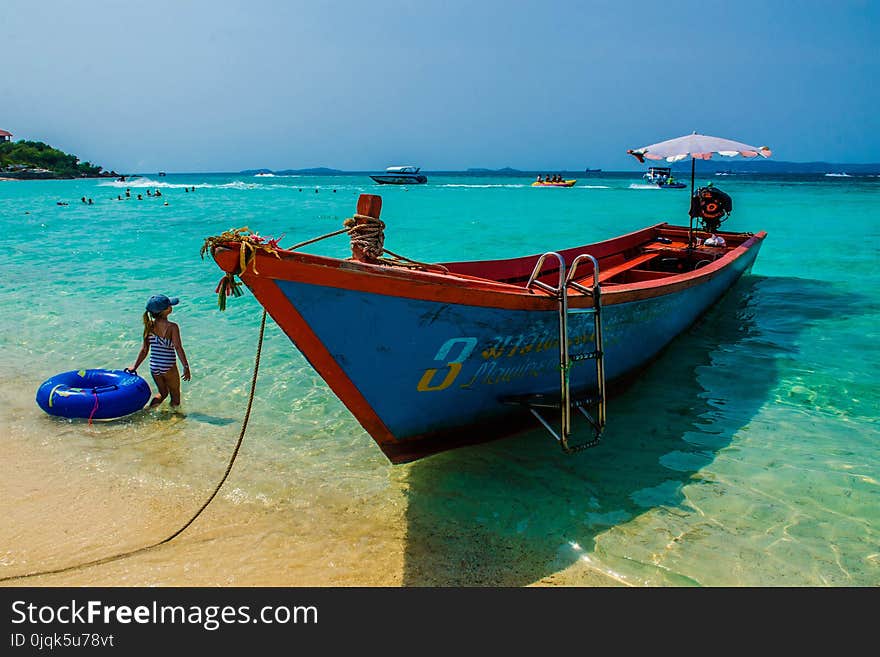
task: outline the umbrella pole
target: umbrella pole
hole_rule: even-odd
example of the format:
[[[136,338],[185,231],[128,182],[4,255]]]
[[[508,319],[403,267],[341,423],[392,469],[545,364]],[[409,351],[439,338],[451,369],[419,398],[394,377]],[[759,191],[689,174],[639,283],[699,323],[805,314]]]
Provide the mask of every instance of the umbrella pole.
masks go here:
[[[690,212],[690,206],[689,208],[689,223],[688,246],[689,250],[693,245],[693,217]],[[695,183],[695,158],[692,157],[691,184],[691,198],[690,203],[693,204],[693,199]]]

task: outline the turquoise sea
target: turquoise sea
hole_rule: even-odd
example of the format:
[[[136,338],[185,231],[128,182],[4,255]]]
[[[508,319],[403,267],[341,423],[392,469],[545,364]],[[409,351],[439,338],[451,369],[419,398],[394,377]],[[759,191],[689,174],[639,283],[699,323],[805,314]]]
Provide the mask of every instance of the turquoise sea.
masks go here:
[[[733,197],[733,212],[724,229],[769,233],[752,273],[666,351],[628,391],[608,404],[608,428],[598,448],[566,457],[539,426],[512,438],[446,453],[394,467],[273,322],[268,323],[252,417],[236,466],[214,505],[169,548],[73,574],[28,580],[33,585],[391,585],[880,586],[880,273],[880,177],[703,175],[697,183],[713,182]],[[96,558],[161,539],[189,519],[222,475],[241,426],[254,361],[261,309],[248,292],[219,313],[214,290],[222,272],[198,254],[204,238],[243,225],[288,245],[339,229],[363,192],[382,195],[387,249],[420,261],[504,258],[587,244],[663,221],[686,224],[688,191],[650,188],[634,172],[581,175],[573,189],[531,189],[532,178],[429,173],[429,184],[404,188],[375,185],[365,174],[326,176],[257,176],[245,174],[152,174],[130,180],[0,181],[0,246],[4,255],[0,293],[0,442],[6,453],[0,473],[9,483],[0,497],[0,577]],[[182,298],[171,317],[179,323],[194,378],[183,385],[185,417],[162,411],[91,425],[46,416],[33,401],[36,389],[47,377],[71,369],[131,366],[140,345],[143,305],[156,292]],[[306,251],[346,257],[348,240],[343,235],[306,247]]]

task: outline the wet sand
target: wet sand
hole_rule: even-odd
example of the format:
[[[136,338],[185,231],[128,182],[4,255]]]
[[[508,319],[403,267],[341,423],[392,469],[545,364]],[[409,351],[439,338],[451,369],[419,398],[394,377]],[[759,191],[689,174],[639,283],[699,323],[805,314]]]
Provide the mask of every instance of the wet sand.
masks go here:
[[[370,495],[341,500],[332,494],[318,495],[316,504],[302,504],[292,483],[289,499],[262,499],[247,494],[248,455],[247,437],[235,467],[215,500],[185,532],[167,544],[109,563],[52,574],[0,582],[4,586],[286,586],[581,585],[613,586],[621,583],[580,563],[530,582],[527,573],[548,571],[547,564],[529,564],[530,554],[518,553],[507,544],[485,545],[485,533],[470,527],[452,527],[407,518],[406,485],[390,485]],[[221,478],[235,442],[233,437],[217,460],[210,477],[181,472],[176,480],[168,470],[182,466],[167,454],[163,477],[139,476],[112,465],[129,459],[136,464],[145,447],[161,439],[137,440],[134,436],[107,454],[97,427],[45,418],[33,402],[34,382],[26,378],[6,378],[0,388],[6,403],[0,414],[0,516],[0,577],[54,569],[98,559],[157,543],[177,530],[195,513]],[[437,547],[451,540],[465,547],[452,558]],[[406,472],[392,467],[390,480],[406,479]],[[481,551],[498,549],[505,555],[482,559]]]

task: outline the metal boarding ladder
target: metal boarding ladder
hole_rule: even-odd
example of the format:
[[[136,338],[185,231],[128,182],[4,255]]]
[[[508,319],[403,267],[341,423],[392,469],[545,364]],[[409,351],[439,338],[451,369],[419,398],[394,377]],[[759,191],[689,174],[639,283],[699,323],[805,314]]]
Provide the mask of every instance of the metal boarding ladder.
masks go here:
[[[526,289],[536,288],[556,297],[559,307],[559,322],[560,393],[558,398],[542,394],[534,394],[511,396],[501,399],[505,403],[526,406],[529,410],[557,441],[565,453],[572,454],[599,444],[606,420],[606,394],[601,315],[601,296],[598,261],[589,254],[580,254],[573,260],[567,274],[565,259],[557,252],[547,252],[539,258],[526,285]],[[568,319],[568,292],[570,288],[593,299],[593,308],[586,310],[594,315],[594,350],[572,356],[569,352]],[[570,369],[573,362],[594,359],[596,364],[597,394],[572,397],[570,387]],[[592,440],[576,445],[570,445],[572,408],[583,414],[592,426],[594,434]],[[553,256],[559,262],[559,284],[556,288],[537,279],[547,258]],[[574,280],[578,265],[585,260],[591,261],[593,268],[593,287],[588,288]],[[544,417],[539,409],[560,409],[560,427],[558,433]],[[595,407],[595,415],[590,414],[589,407]]]

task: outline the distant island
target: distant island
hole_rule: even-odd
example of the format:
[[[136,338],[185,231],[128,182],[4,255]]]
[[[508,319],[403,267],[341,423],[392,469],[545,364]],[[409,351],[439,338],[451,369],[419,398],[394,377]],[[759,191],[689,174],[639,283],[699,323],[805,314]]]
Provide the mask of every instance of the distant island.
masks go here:
[[[818,162],[793,162],[759,158],[731,160],[727,158],[716,159],[696,162],[696,171],[703,174],[708,173],[741,173],[796,174],[794,173],[811,174],[841,173],[856,174],[880,174],[880,163],[840,163]],[[672,164],[672,169],[676,172],[690,172],[691,166],[690,159]],[[659,161],[656,165],[663,165]]]
[[[696,162],[697,176],[717,173],[748,174],[827,174],[880,175],[880,163],[846,163],[781,161],[761,158],[730,160],[728,157]],[[483,167],[471,167],[463,170],[424,170],[424,173],[446,175],[467,174],[473,176],[495,176],[532,177],[549,173],[557,173],[573,177],[591,174],[615,175],[637,173],[632,170],[604,170],[600,168],[588,168],[577,170],[522,170],[510,167],[495,169]],[[237,173],[244,175],[360,175],[370,173],[366,171],[343,170],[332,168],[318,167],[313,168],[274,170],[266,168],[241,170]],[[651,166],[670,166],[680,179],[686,172],[689,179],[691,166],[690,159],[668,165],[664,161],[650,162]]]
[[[87,162],[80,162],[77,156],[65,153],[42,142],[22,140],[16,142],[8,141],[0,141],[0,178],[23,179],[61,179],[107,177],[118,177],[114,171],[107,172],[100,166]]]
[[[294,175],[298,174],[319,175],[330,175],[347,173],[341,170],[323,167],[317,167],[318,168],[294,169],[277,170],[265,169],[255,169],[243,170],[238,173],[245,175],[269,174],[280,175]]]
[[[495,170],[486,168],[471,168],[467,169],[467,173],[489,173],[509,175],[515,175],[525,173],[521,171],[513,168],[507,167]]]

